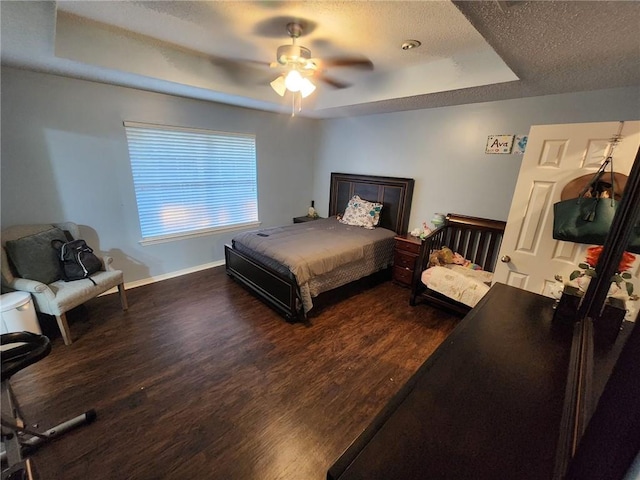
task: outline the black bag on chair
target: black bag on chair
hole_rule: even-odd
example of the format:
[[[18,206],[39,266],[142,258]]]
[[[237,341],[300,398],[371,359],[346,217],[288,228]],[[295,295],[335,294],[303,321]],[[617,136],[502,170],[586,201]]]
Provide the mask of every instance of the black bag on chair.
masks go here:
[[[102,263],[98,257],[94,254],[92,250],[83,239],[69,241],[65,243],[60,240],[54,240],[50,243],[58,252],[58,257],[60,261],[61,273],[62,278],[66,281],[72,281],[87,278],[96,284],[89,276],[102,268]]]

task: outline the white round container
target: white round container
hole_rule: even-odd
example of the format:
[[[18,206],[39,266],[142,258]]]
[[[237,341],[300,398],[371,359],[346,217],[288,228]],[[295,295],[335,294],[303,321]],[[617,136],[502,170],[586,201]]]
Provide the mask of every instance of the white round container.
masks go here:
[[[12,292],[0,295],[1,319],[1,333],[5,333],[26,331],[35,333],[42,334],[31,296],[28,292]]]

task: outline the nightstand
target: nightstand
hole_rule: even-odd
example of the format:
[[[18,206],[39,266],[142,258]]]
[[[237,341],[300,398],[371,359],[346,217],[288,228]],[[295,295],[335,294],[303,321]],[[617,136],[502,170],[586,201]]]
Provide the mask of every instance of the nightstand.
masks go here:
[[[293,223],[302,223],[317,220],[323,217],[316,217],[302,216],[300,217],[294,217],[293,219]]]
[[[419,255],[421,244],[421,240],[417,237],[407,235],[395,237],[394,256],[394,262],[392,279],[396,283],[403,286],[410,287],[417,259]]]

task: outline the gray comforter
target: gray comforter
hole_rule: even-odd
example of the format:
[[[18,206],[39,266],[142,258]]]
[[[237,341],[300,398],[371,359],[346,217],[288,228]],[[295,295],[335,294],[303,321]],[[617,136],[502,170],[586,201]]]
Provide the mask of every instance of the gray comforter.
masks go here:
[[[307,282],[312,278],[330,272],[339,266],[364,258],[364,244],[373,243],[388,238],[392,238],[396,235],[393,231],[382,228],[371,230],[342,224],[334,217],[309,222],[243,233],[234,237],[234,244],[240,244],[256,252],[274,259],[288,267],[295,276],[299,285]]]

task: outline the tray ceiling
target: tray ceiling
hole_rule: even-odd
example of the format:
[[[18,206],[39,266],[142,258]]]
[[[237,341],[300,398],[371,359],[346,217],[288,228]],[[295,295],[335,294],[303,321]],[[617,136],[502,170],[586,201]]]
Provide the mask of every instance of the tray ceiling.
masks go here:
[[[1,56],[3,65],[283,113],[291,112],[291,96],[279,97],[268,84],[281,73],[267,65],[275,60],[277,47],[291,43],[285,28],[289,21],[300,21],[305,29],[298,43],[309,48],[314,58],[363,57],[374,63],[371,71],[350,67],[327,67],[326,76],[352,85],[341,90],[314,80],[319,89],[303,101],[301,115],[319,118],[376,113],[640,84],[640,43],[636,31],[640,21],[640,4],[633,2],[460,2],[437,1],[341,2],[325,1],[275,2],[161,2],[2,2]],[[419,40],[423,46],[408,51],[401,48],[403,41],[411,39]]]

